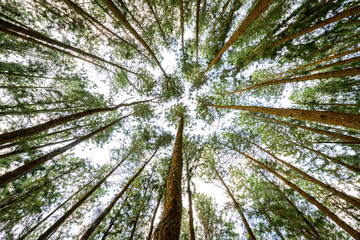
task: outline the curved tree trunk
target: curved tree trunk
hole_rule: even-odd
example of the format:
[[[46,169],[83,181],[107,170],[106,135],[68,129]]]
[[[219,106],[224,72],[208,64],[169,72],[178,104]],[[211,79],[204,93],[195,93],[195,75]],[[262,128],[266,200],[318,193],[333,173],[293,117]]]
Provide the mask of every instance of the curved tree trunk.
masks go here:
[[[179,239],[181,223],[182,209],[182,197],[181,184],[183,163],[182,154],[182,146],[183,128],[184,122],[183,117],[184,116],[180,115],[179,125],[175,141],[174,146],[171,169],[167,180],[166,193],[165,204],[163,213],[160,221],[154,233],[153,240],[170,240]]]
[[[101,185],[102,183],[106,181],[109,176],[118,169],[123,162],[130,156],[131,152],[131,150],[106,176],[105,176],[80,199],[69,209],[54,223],[42,234],[39,236],[38,240],[44,240],[46,239],[58,229],[67,218],[85,202]]]
[[[146,166],[152,159],[155,155],[158,149],[156,149],[153,154],[142,166],[129,180],[121,191],[121,192],[117,194],[103,212],[97,218],[91,225],[85,233],[81,238],[81,240],[83,240],[88,239],[102,221],[109,213],[116,203],[121,197],[129,187],[132,183],[140,174]]]
[[[308,194],[291,182],[274,170],[269,167],[263,163],[259,161],[232,147],[228,146],[226,146],[233,150],[246,157],[258,165],[262,167],[280,179],[287,185],[291,188],[293,189],[315,206],[322,212],[331,219],[340,227],[348,233],[355,239],[360,239],[360,233],[354,229],[335,214],[319,202],[313,197]]]
[[[57,149],[36,159],[21,166],[0,176],[0,186],[4,185],[21,176],[41,165],[55,157],[63,153],[81,143],[89,139],[95,135],[109,128],[118,123],[122,120],[130,116],[131,115],[127,115],[114,121],[109,124],[94,131],[76,140],[71,143]]]
[[[240,215],[241,219],[245,226],[248,234],[249,235],[249,239],[254,240],[256,240],[256,238],[245,216],[240,208],[239,204],[238,203],[234,197],[230,190],[227,186],[222,178],[215,168],[215,167],[213,168],[216,174],[217,175],[224,186],[230,198],[231,198],[236,209]]]
[[[237,40],[242,34],[260,14],[261,14],[271,5],[274,0],[259,0],[255,7],[254,7],[246,17],[241,23],[240,25],[231,37],[220,50],[214,58],[207,67],[201,74],[195,83],[200,84],[202,78],[205,74],[215,63],[215,62],[219,60],[223,54],[231,45],[237,41]]]
[[[328,111],[318,111],[297,109],[281,108],[264,107],[254,106],[229,106],[207,105],[209,106],[219,108],[240,110],[258,113],[262,113],[284,117],[290,117],[302,120],[315,122],[333,125],[336,125],[355,129],[360,130],[360,114],[353,114],[336,112]]]

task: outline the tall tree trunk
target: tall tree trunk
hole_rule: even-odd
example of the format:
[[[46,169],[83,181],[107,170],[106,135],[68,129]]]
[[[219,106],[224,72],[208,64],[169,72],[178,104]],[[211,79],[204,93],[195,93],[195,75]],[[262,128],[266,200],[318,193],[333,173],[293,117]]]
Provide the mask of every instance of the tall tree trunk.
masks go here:
[[[262,113],[284,117],[290,117],[302,120],[315,122],[333,125],[344,126],[342,127],[352,128],[360,130],[360,114],[353,114],[336,112],[328,111],[318,111],[297,109],[281,108],[264,107],[254,106],[229,106],[207,105],[209,106],[219,108],[240,110],[258,113]]]
[[[331,71],[323,73],[319,73],[311,75],[303,76],[299,77],[289,78],[278,80],[266,81],[240,90],[226,93],[224,94],[227,95],[242,92],[254,89],[261,87],[286,83],[304,82],[305,81],[320,79],[329,78],[336,78],[348,76],[355,76],[360,75],[360,67],[356,67],[358,68],[352,68],[343,70]]]
[[[131,25],[127,20],[125,16],[124,16],[113,2],[112,0],[102,0],[102,1],[110,10],[115,16],[124,26],[143,46],[147,51],[159,67],[160,69],[163,73],[166,78],[168,78],[168,77],[165,71],[162,67],[160,63],[154,53],[148,45],[144,40],[139,34]]]
[[[228,6],[231,1],[232,0],[227,0],[227,2],[226,2],[220,15],[217,19],[214,25],[210,31],[208,32],[211,33],[210,37],[208,38],[210,39],[212,38],[212,33],[215,31],[217,25],[222,17],[226,11]]]
[[[229,146],[226,146],[229,148],[233,150],[246,157],[258,165],[262,167],[280,179],[287,185],[291,188],[293,189],[315,206],[322,212],[331,219],[340,227],[356,239],[360,239],[360,233],[354,229],[335,214],[319,202],[313,197],[308,194],[291,182],[277,172],[266,165],[265,164],[234,148]]]
[[[169,44],[166,37],[165,33],[162,27],[161,26],[160,22],[157,15],[152,6],[150,0],[146,0],[146,2],[150,10],[154,17],[160,31],[161,35],[163,39],[166,44]]]
[[[23,235],[17,240],[21,240],[26,239],[27,236],[35,230],[45,221],[61,208],[75,196],[79,193],[85,188],[91,184],[95,179],[96,178],[93,178],[86,184],[77,191],[70,196],[56,208],[52,211],[45,217],[34,226],[30,229]]]
[[[179,0],[179,17],[180,23],[181,39],[181,46],[183,55],[184,57],[184,20],[183,5],[183,3],[184,5],[183,0]]]
[[[102,221],[109,213],[116,203],[121,197],[129,187],[132,183],[140,174],[146,166],[152,159],[155,155],[158,149],[156,149],[153,154],[142,166],[129,180],[124,187],[113,199],[110,203],[91,225],[85,233],[81,238],[80,240],[83,240],[88,239]]]
[[[158,198],[157,203],[154,210],[153,216],[152,216],[149,230],[146,240],[151,240],[151,238],[153,231],[153,227],[154,223],[158,208],[160,205],[162,197],[163,196],[162,189],[160,189]]]
[[[282,197],[288,202],[290,206],[294,208],[295,210],[300,216],[308,227],[309,227],[316,239],[322,239],[317,231],[314,227],[307,219],[303,214],[291,200],[280,190],[278,186],[277,186],[265,176],[263,172],[259,171],[262,176],[268,181],[277,192],[279,192]]]
[[[207,67],[201,74],[198,78],[195,83],[200,84],[202,78],[209,69],[214,65],[216,61],[218,61],[226,50],[234,43],[235,43],[242,34],[260,14],[264,12],[272,3],[275,0],[259,0],[255,7],[252,9],[245,19],[244,18],[240,25],[231,37],[220,50],[214,58]]]
[[[125,116],[114,121],[109,124],[94,131],[76,140],[71,143],[57,149],[36,159],[21,166],[0,176],[0,186],[4,185],[21,176],[41,165],[55,157],[63,153],[81,143],[89,139],[95,135],[109,128],[118,123],[122,120],[130,116],[132,114]]]
[[[240,208],[239,204],[238,203],[231,192],[218,172],[215,167],[213,168],[216,174],[224,186],[229,196],[232,200],[235,207],[238,212],[239,213],[243,223],[244,223],[246,229],[249,236],[249,239],[254,240],[256,240],[256,238],[245,216]]]
[[[187,186],[187,190],[189,209],[189,222],[190,236],[190,240],[195,240],[194,222],[193,217],[192,199],[191,186],[190,188],[191,177],[188,160],[187,158],[186,151],[184,148],[186,166],[186,170]]]
[[[182,197],[181,184],[183,163],[182,154],[182,144],[183,132],[184,120],[182,115],[180,115],[179,125],[174,145],[171,169],[167,181],[165,202],[164,209],[161,219],[154,233],[153,240],[168,240],[179,239],[180,229],[181,225],[182,207]]]
[[[196,50],[196,63],[198,63],[199,47],[199,37],[200,23],[199,19],[200,13],[200,0],[197,0],[196,15],[196,32],[195,30],[196,34],[195,44]]]
[[[360,138],[350,136],[338,133],[328,131],[319,129],[312,128],[295,124],[293,124],[275,119],[261,116],[253,115],[248,114],[248,116],[258,118],[260,118],[272,121],[280,124],[294,127],[303,129],[320,134],[328,136],[334,138],[339,139],[343,141],[349,142],[360,143]]]
[[[58,229],[72,213],[80,207],[93,193],[100,187],[102,183],[106,181],[109,176],[118,169],[123,162],[129,157],[132,152],[130,150],[129,153],[105,176],[80,199],[69,209],[54,223],[42,234],[39,236],[38,240],[44,240],[46,239]]]
[[[296,172],[302,176],[307,180],[321,187],[337,196],[342,199],[346,202],[352,205],[360,210],[360,202],[358,202],[355,198],[335,189],[329,185],[322,182],[302,171],[296,167],[277,157],[275,155],[268,151],[263,148],[257,144],[247,139],[243,139],[246,141],[252,144],[261,150],[269,155],[274,159],[279,162],[285,165]]]
[[[145,32],[145,30],[136,18],[132,13],[127,7],[123,1],[122,0],[118,0],[118,1],[122,7],[126,10],[126,14],[127,12],[136,23],[140,29],[144,32]]]
[[[98,108],[87,110],[77,113],[72,114],[54,119],[49,121],[35,126],[17,130],[1,134],[0,135],[0,144],[6,143],[12,141],[22,138],[26,138],[45,131],[55,127],[84,117],[98,113],[105,112],[114,111],[122,107],[127,106],[131,106],[137,104],[148,102],[153,100],[154,99],[150,100],[134,102],[127,104],[122,103],[113,107]]]

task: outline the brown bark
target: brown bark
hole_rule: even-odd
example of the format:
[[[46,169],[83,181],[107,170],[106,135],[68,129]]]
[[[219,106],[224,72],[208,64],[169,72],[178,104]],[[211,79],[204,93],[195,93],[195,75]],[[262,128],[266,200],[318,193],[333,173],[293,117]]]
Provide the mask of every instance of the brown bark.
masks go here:
[[[214,25],[210,31],[209,31],[211,34],[209,38],[210,39],[212,38],[212,34],[215,30],[217,25],[219,22],[221,18],[224,14],[225,13],[228,6],[231,0],[227,0],[227,2],[226,2],[220,15],[217,19]]]
[[[268,120],[279,123],[280,124],[294,127],[303,129],[327,136],[345,141],[349,142],[360,143],[360,138],[350,136],[338,133],[328,131],[319,129],[312,128],[295,124],[293,124],[286,122],[274,119],[261,116],[252,115],[248,114],[248,116],[253,117],[260,118]]]
[[[131,115],[127,115],[114,121],[109,124],[94,131],[68,144],[38,158],[19,167],[0,176],[0,186],[4,185],[21,176],[36,168],[41,165],[55,157],[63,153],[81,143],[89,139],[99,133],[113,126],[129,116]]]
[[[323,73],[318,73],[316,74],[299,77],[283,79],[279,80],[266,81],[240,90],[226,93],[224,94],[227,95],[242,92],[254,89],[261,87],[280,84],[289,83],[302,82],[312,80],[328,78],[338,78],[348,76],[355,76],[360,75],[360,67],[356,67],[358,68],[352,68],[344,70],[331,71]]]
[[[166,194],[165,203],[163,213],[160,221],[154,233],[153,240],[168,240],[179,239],[181,223],[182,209],[182,197],[181,184],[183,163],[182,154],[182,144],[183,132],[184,120],[182,115],[180,115],[179,125],[176,137],[174,144],[174,148],[173,152],[171,169],[167,179]]]
[[[307,73],[315,71],[317,71],[328,68],[336,66],[343,65],[358,61],[360,60],[360,57],[356,57],[352,58],[340,61],[334,63],[319,67],[311,69],[305,72]]]
[[[179,12],[180,10],[179,14],[180,22],[181,40],[181,45],[183,54],[184,56],[184,25],[183,8],[183,0],[179,0]]]
[[[355,239],[360,239],[360,233],[354,229],[335,214],[319,202],[313,197],[311,196],[293,183],[288,180],[277,172],[261,162],[232,147],[228,146],[231,149],[235,151],[249,159],[258,165],[262,167],[280,179],[287,185],[291,188],[293,189],[312,204],[315,206],[335,223],[344,230]]]
[[[162,67],[160,63],[155,55],[151,49],[141,36],[139,34],[131,25],[127,20],[125,16],[124,16],[113,2],[112,0],[102,0],[102,1],[110,10],[115,16],[124,26],[143,46],[147,51],[159,67],[161,71],[162,71],[166,78],[168,78],[168,77],[165,71]]]
[[[293,103],[291,104],[300,105],[308,105],[323,106],[356,106],[360,104],[352,104],[342,103],[344,104],[336,103],[311,103],[303,102],[299,102],[297,103]]]
[[[286,42],[313,31],[320,28],[330,24],[338,21],[344,18],[346,18],[357,14],[360,13],[360,6],[357,6],[350,9],[348,9],[339,14],[335,16],[317,23],[312,26],[293,34],[278,41],[274,43],[267,48],[266,47],[265,51],[280,45]]]
[[[206,8],[207,0],[204,0],[203,2],[202,9],[203,14],[206,10]]]
[[[198,63],[198,57],[199,53],[198,55],[199,49],[199,35],[200,23],[199,19],[200,13],[200,0],[197,0],[196,15],[196,37],[195,41],[196,53],[196,63]]]
[[[114,173],[126,159],[130,156],[131,152],[131,150],[111,171],[110,170],[106,176],[105,176],[80,199],[69,209],[54,223],[43,233],[38,237],[38,240],[44,240],[48,238],[52,233],[56,231],[65,220],[76,210],[101,186],[102,183],[106,181],[108,177]]]
[[[164,31],[162,27],[161,26],[160,22],[157,15],[152,6],[150,0],[146,0],[146,2],[150,10],[154,17],[160,31],[162,37],[165,43],[168,44],[166,36]]]
[[[154,210],[153,216],[152,216],[149,230],[146,240],[151,240],[151,238],[152,236],[154,223],[158,208],[160,205],[162,197],[163,196],[162,189],[160,189],[158,198],[157,203]]]
[[[20,240],[26,239],[27,236],[35,230],[45,221],[61,208],[75,196],[79,193],[85,188],[91,184],[94,180],[95,179],[91,179],[91,180],[77,191],[70,196],[56,208],[52,211],[45,217],[41,220],[34,226],[30,229],[23,235],[17,240]]]
[[[130,15],[133,20],[135,21],[139,28],[143,31],[145,31],[145,30],[139,22],[132,13],[127,7],[123,1],[122,0],[118,0],[118,1],[122,7],[126,10],[126,13]]]
[[[241,218],[243,223],[244,223],[246,229],[249,236],[249,239],[254,240],[256,240],[256,238],[245,216],[240,208],[239,204],[238,203],[228,187],[227,186],[221,176],[218,172],[215,167],[213,168],[216,174],[224,186],[229,196],[232,200],[233,203]]]
[[[272,158],[288,167],[297,173],[301,175],[305,179],[321,187],[337,196],[342,199],[346,202],[350,204],[359,209],[360,209],[360,202],[359,202],[353,197],[342,192],[337,190],[329,185],[322,182],[318,180],[294,166],[283,160],[277,157],[273,154],[255,143],[250,141],[246,139],[243,139],[246,141],[252,144],[258,148],[272,157]]]
[[[223,54],[231,45],[237,41],[237,40],[242,34],[260,14],[261,14],[271,5],[274,0],[260,0],[247,16],[241,23],[240,25],[231,37],[225,44],[210,63],[207,67],[201,74],[195,83],[200,84],[202,78],[205,74],[215,63],[215,62],[219,60]]]
[[[218,108],[229,109],[233,109],[246,111],[258,113],[262,113],[284,117],[290,117],[295,118],[300,120],[309,121],[327,124],[333,125],[344,126],[342,127],[352,128],[360,130],[360,114],[353,114],[336,112],[328,111],[318,111],[297,109],[283,108],[262,107],[258,106],[229,106],[207,105],[209,106]]]
[[[83,240],[88,239],[97,227],[102,221],[109,213],[116,203],[121,197],[129,187],[132,183],[140,174],[146,166],[152,159],[155,155],[158,149],[156,149],[153,154],[142,166],[129,180],[124,187],[113,199],[110,203],[101,214],[91,225],[85,233],[81,238],[80,240]]]
[[[153,100],[147,100],[143,101],[134,102],[127,104],[122,103],[113,107],[109,107],[92,109],[58,118],[35,126],[17,130],[1,134],[0,135],[0,144],[6,143],[12,141],[22,138],[29,137],[34,135],[45,131],[60,125],[62,125],[68,122],[76,120],[96,113],[113,111],[125,106],[131,106],[136,104],[148,102]]]
[[[187,190],[189,209],[189,224],[190,236],[190,240],[195,240],[194,221],[193,216],[192,199],[191,186],[190,188],[191,177],[190,172],[189,165],[185,149],[184,148],[186,166],[186,170],[187,186]]]

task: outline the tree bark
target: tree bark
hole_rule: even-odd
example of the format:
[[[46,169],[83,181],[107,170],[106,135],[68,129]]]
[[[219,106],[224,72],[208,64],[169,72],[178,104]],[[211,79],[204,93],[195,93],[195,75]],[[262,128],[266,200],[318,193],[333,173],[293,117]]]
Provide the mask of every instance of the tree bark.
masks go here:
[[[218,172],[215,167],[213,168],[216,174],[217,175],[224,186],[229,196],[232,200],[235,207],[238,212],[239,213],[243,223],[244,223],[246,229],[249,236],[249,239],[254,240],[256,240],[256,238],[245,216],[240,208],[239,204],[238,203],[231,192]]]
[[[184,56],[184,23],[183,4],[183,0],[179,0],[179,11],[180,23],[181,39],[181,44],[183,56]]]
[[[191,176],[189,171],[189,165],[185,149],[184,148],[186,166],[186,170],[187,186],[187,190],[189,209],[189,224],[190,236],[190,240],[195,240],[194,222],[193,217],[192,199],[191,186],[190,188]]]
[[[48,161],[57,156],[63,153],[79,144],[89,139],[95,135],[109,128],[118,123],[122,120],[130,116],[131,115],[127,115],[114,121],[109,124],[94,131],[76,140],[71,143],[57,149],[36,159],[21,166],[0,176],[0,186],[2,186],[23,175]]]
[[[174,146],[171,169],[167,180],[166,195],[164,209],[161,219],[154,233],[153,240],[168,240],[179,239],[181,223],[182,209],[182,197],[181,184],[183,163],[182,154],[182,144],[183,132],[184,120],[182,115],[180,115],[179,125],[175,141]]]
[[[349,142],[360,143],[360,138],[350,136],[338,133],[328,131],[319,129],[312,128],[295,124],[293,124],[275,119],[271,118],[264,117],[260,116],[252,115],[249,114],[248,116],[258,118],[260,118],[272,121],[280,124],[294,127],[303,129],[314,132],[320,134],[328,136],[334,138],[339,139],[343,141]]]
[[[158,198],[157,203],[154,210],[153,216],[152,216],[149,230],[146,240],[151,240],[152,233],[153,231],[153,227],[155,219],[159,205],[160,205],[163,194],[161,191],[163,189],[160,189]]]
[[[129,180],[124,187],[113,199],[103,212],[97,218],[91,225],[85,233],[81,238],[80,240],[83,240],[88,239],[97,227],[102,221],[109,213],[116,203],[121,197],[129,187],[132,183],[140,174],[144,169],[146,166],[152,159],[155,155],[158,149],[156,149],[153,154],[142,166]]]
[[[209,106],[219,108],[240,110],[258,113],[262,113],[284,117],[290,117],[302,120],[315,122],[333,125],[344,126],[342,127],[352,128],[360,130],[360,114],[353,114],[336,112],[328,111],[318,111],[297,109],[281,108],[264,107],[256,106],[238,106],[240,105],[231,106],[207,105]]]
[[[146,2],[150,10],[154,17],[160,31],[162,37],[165,43],[168,44],[168,42],[164,31],[162,27],[161,26],[160,22],[157,15],[152,6],[150,0],[146,0]]]
[[[6,143],[12,141],[22,138],[29,137],[55,127],[66,123],[72,121],[91,115],[98,113],[103,112],[115,111],[121,107],[127,106],[131,106],[136,104],[148,102],[153,100],[148,100],[144,101],[133,102],[128,104],[120,104],[113,107],[97,108],[83,111],[83,112],[76,113],[55,119],[35,126],[17,130],[1,134],[0,135],[0,144]]]
[[[360,75],[360,67],[356,67],[358,68],[352,68],[343,70],[331,71],[323,73],[319,73],[311,75],[303,76],[301,77],[289,78],[278,80],[266,81],[240,90],[226,93],[224,94],[227,95],[242,92],[254,89],[261,87],[286,83],[290,83],[301,82],[312,80],[327,78],[336,78],[348,76],[355,76]]]
[[[212,34],[215,30],[217,25],[219,22],[221,18],[224,14],[225,13],[228,6],[231,1],[232,0],[227,0],[227,2],[226,2],[220,15],[217,19],[214,25],[210,31],[209,31],[211,34],[209,38],[210,40],[212,36]]]
[[[65,220],[76,210],[101,186],[102,183],[106,181],[109,176],[118,169],[123,162],[130,156],[131,152],[131,150],[112,170],[93,187],[80,199],[69,209],[54,223],[42,234],[39,236],[38,240],[44,240],[48,238],[52,233],[56,231]]]
[[[198,78],[195,83],[200,84],[202,78],[209,69],[214,65],[216,61],[218,61],[226,50],[234,43],[235,43],[242,34],[260,14],[261,14],[271,5],[274,0],[259,0],[259,1],[256,6],[252,9],[245,19],[244,18],[240,25],[231,37],[220,50],[214,58],[207,67],[201,74]]]
[[[127,20],[125,16],[124,16],[113,2],[112,0],[102,0],[102,1],[110,10],[115,16],[124,26],[143,46],[147,51],[159,67],[160,69],[163,73],[166,78],[168,78],[168,77],[165,71],[162,67],[160,63],[155,55],[151,49],[141,36],[139,34],[131,25]]]
[[[340,227],[344,230],[355,239],[360,239],[360,233],[354,229],[335,214],[319,202],[313,197],[308,194],[291,182],[277,172],[266,165],[265,164],[234,148],[229,146],[226,146],[233,150],[246,157],[258,165],[262,167],[280,179],[287,185],[291,188],[293,189],[312,204],[315,206],[322,212],[331,219]]]
[[[200,0],[197,0],[196,15],[196,32],[195,30],[196,34],[195,44],[196,50],[196,63],[198,63],[199,47],[199,35],[200,23],[199,19],[200,13]]]

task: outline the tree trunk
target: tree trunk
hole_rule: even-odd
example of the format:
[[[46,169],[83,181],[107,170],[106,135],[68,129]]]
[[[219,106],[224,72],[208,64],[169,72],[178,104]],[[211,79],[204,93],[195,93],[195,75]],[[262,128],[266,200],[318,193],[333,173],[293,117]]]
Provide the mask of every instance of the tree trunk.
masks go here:
[[[209,106],[219,108],[240,110],[258,113],[262,113],[284,117],[290,117],[302,120],[315,122],[333,125],[344,126],[342,127],[352,128],[360,130],[360,114],[353,114],[336,112],[328,111],[318,111],[297,109],[281,108],[264,107],[256,106],[229,106],[207,105]]]
[[[277,157],[273,154],[250,140],[244,139],[246,141],[252,144],[261,150],[269,155],[274,159],[279,162],[282,163],[302,176],[307,180],[321,187],[337,196],[342,199],[346,202],[352,205],[360,210],[360,202],[359,202],[353,197],[346,194],[335,189],[329,185],[322,182],[302,171],[296,167]]]
[[[349,142],[360,143],[360,138],[350,136],[338,133],[328,131],[319,129],[312,128],[295,124],[293,124],[275,119],[271,118],[264,117],[260,116],[252,115],[249,114],[248,116],[258,118],[260,118],[272,121],[280,124],[294,127],[303,129],[314,132],[320,134],[328,136],[334,138],[339,139],[343,141]]]
[[[210,39],[212,38],[212,34],[215,30],[217,25],[224,14],[225,13],[228,6],[231,0],[227,0],[227,2],[226,2],[220,15],[217,19],[214,25],[210,31],[209,31],[211,34],[209,38]]]
[[[63,153],[81,143],[89,139],[95,135],[109,128],[118,123],[122,120],[130,116],[131,115],[127,115],[114,121],[109,124],[94,131],[76,140],[71,143],[57,149],[36,159],[21,166],[0,176],[0,186],[4,185],[21,176],[41,165],[55,157]]]
[[[170,240],[179,239],[181,223],[182,209],[182,197],[181,184],[183,163],[182,154],[182,146],[183,128],[184,122],[183,117],[184,116],[180,115],[179,125],[174,145],[171,169],[167,181],[165,202],[164,209],[161,219],[154,233],[153,240]]]
[[[228,146],[226,146],[233,150],[246,157],[258,165],[262,167],[280,179],[287,185],[291,188],[293,189],[315,206],[322,212],[331,219],[340,227],[353,237],[355,238],[353,239],[360,239],[360,233],[354,229],[340,218],[323,205],[314,198],[308,194],[291,182],[285,178],[277,172],[269,167],[263,163],[247,155],[232,147]]]
[[[245,216],[240,208],[240,207],[238,203],[234,197],[230,190],[227,186],[222,178],[215,168],[215,167],[213,168],[216,174],[217,175],[224,186],[230,198],[231,198],[236,209],[240,215],[241,219],[245,226],[248,234],[249,235],[249,239],[254,240],[256,240],[256,238]]]
[[[148,100],[144,101],[133,102],[128,104],[120,104],[113,107],[97,108],[83,111],[83,112],[76,113],[55,119],[35,126],[22,129],[0,134],[0,144],[6,143],[12,141],[22,138],[26,138],[45,131],[55,127],[84,117],[98,113],[105,112],[114,111],[122,107],[127,106],[131,106],[136,104],[148,102],[153,100]]]
[[[189,209],[189,224],[190,236],[190,240],[195,240],[194,222],[193,217],[192,199],[191,186],[190,188],[191,176],[189,171],[189,165],[185,149],[184,148],[186,166],[186,170],[187,186],[187,190]]]
[[[360,75],[360,67],[356,67],[358,68],[352,68],[344,70],[331,71],[323,73],[318,73],[316,74],[299,77],[283,79],[279,80],[266,81],[237,91],[225,93],[225,95],[229,95],[232,94],[246,91],[254,89],[261,87],[286,83],[290,83],[301,82],[312,80],[327,78],[336,78],[348,76],[355,76]]]
[[[123,162],[130,156],[131,152],[131,150],[115,167],[90,190],[69,209],[54,223],[42,234],[39,236],[38,240],[44,240],[48,238],[52,233],[56,231],[65,220],[76,210],[101,186],[102,183],[106,181],[109,176],[118,169]]]
[[[121,197],[129,187],[132,183],[140,174],[146,166],[152,159],[155,155],[158,149],[156,149],[153,154],[142,166],[129,180],[124,187],[113,199],[103,212],[97,218],[91,225],[85,233],[81,238],[80,240],[83,240],[88,239],[102,221],[109,213],[116,203]]]
[[[196,15],[196,37],[195,41],[196,55],[196,63],[198,63],[198,57],[199,53],[198,55],[199,49],[199,35],[200,23],[199,19],[200,11],[200,0],[197,0]],[[231,0],[227,0],[229,1]]]
[[[200,84],[202,78],[205,74],[215,63],[215,62],[219,60],[223,54],[231,45],[237,41],[237,40],[242,34],[258,16],[262,13],[271,5],[274,0],[259,0],[259,1],[256,5],[250,12],[245,19],[244,18],[240,25],[231,37],[225,44],[210,63],[207,67],[201,74],[195,83]]]
[[[146,240],[151,240],[152,233],[153,231],[153,227],[155,219],[159,205],[160,205],[163,194],[161,191],[163,189],[160,189],[158,198],[157,203],[155,207],[153,215],[151,219],[150,227]]]
[[[146,0],[146,2],[150,10],[154,17],[160,31],[162,37],[165,43],[168,44],[166,36],[164,31],[162,27],[161,26],[160,22],[157,15],[152,6],[150,2],[150,0]]]
[[[259,171],[264,178],[268,181],[277,192],[279,192],[282,197],[288,202],[291,207],[293,207],[303,220],[308,227],[309,227],[316,239],[322,239],[317,231],[314,227],[307,219],[303,214],[291,200],[280,190],[278,186],[277,186],[271,181],[260,171]]]
[[[29,230],[17,240],[22,240],[24,239],[31,233],[35,230],[45,221],[50,217],[57,211],[61,208],[75,196],[79,193],[85,188],[91,184],[95,179],[94,177],[92,180],[91,180],[77,191],[69,197],[56,208],[51,212],[44,218],[40,221],[33,227]]]
[[[102,1],[110,10],[115,16],[124,26],[143,46],[147,51],[159,67],[161,71],[162,71],[166,78],[168,78],[168,77],[165,71],[162,67],[160,63],[153,52],[148,45],[144,40],[138,33],[131,25],[127,20],[125,16],[124,16],[113,2],[112,0],[102,0]]]
[[[183,56],[184,56],[184,19],[183,14],[184,16],[183,11],[183,0],[179,0],[179,15],[181,36],[181,44]]]

